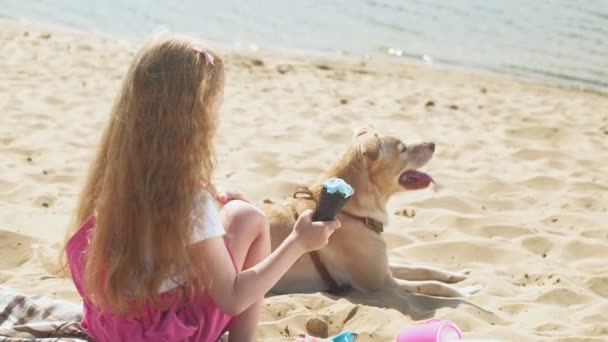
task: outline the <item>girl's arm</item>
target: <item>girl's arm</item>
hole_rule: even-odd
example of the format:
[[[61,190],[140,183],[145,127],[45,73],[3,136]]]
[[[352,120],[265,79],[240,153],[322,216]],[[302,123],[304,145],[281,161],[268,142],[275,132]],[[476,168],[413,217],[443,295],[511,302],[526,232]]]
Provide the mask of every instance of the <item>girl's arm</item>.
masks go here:
[[[323,247],[335,229],[340,225],[338,221],[320,222],[311,222],[312,212],[308,212],[300,216],[294,227],[294,231],[290,235],[272,254],[255,266],[237,274],[235,270],[222,237],[217,237],[201,241],[190,246],[197,261],[201,260],[202,267],[211,280],[211,284],[206,290],[219,307],[229,315],[235,316],[243,312],[268,292],[288,270],[302,254]]]

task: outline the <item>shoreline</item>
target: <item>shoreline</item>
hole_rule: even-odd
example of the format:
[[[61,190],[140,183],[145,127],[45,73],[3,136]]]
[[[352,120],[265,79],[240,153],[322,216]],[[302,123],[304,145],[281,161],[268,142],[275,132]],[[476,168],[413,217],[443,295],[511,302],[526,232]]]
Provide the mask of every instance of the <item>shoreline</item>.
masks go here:
[[[418,58],[411,56],[395,57],[388,53],[355,54],[343,51],[338,52],[290,47],[270,46],[262,48],[255,44],[209,40],[202,39],[223,52],[245,56],[249,53],[258,57],[270,56],[303,61],[317,60],[321,61],[325,60],[338,64],[346,61],[350,64],[367,63],[379,65],[384,63],[389,67],[394,65],[433,70],[440,72],[455,72],[493,79],[494,78],[511,81],[580,92],[608,96],[608,84],[593,86],[587,81],[574,78],[569,78],[555,74],[556,79],[551,79],[545,76],[539,71],[527,71],[533,74],[516,74],[473,65],[463,65],[456,63],[445,63],[425,62],[425,55]],[[0,16],[0,25],[5,25],[10,23],[33,26],[42,30],[50,30],[59,33],[63,32],[78,35],[92,35],[106,39],[134,42],[143,42],[147,36],[132,34],[118,34],[68,25],[7,16]],[[163,30],[163,25],[155,30]],[[178,33],[190,34],[191,33],[174,31]],[[155,32],[151,32],[148,36],[150,36]]]

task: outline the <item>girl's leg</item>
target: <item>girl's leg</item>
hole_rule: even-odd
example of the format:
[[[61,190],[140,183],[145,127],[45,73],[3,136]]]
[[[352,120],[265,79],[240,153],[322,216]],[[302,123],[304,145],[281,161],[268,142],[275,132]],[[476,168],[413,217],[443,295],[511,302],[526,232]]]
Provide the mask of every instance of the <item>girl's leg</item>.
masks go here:
[[[242,270],[250,268],[258,263],[269,255],[271,249],[269,227],[268,221],[264,214],[258,209],[252,205],[242,201],[235,200],[227,203],[221,211],[223,221],[226,232],[225,240],[227,246],[231,253],[238,268]],[[257,327],[260,312],[263,302],[263,298],[260,298],[255,304],[235,318],[229,328],[229,337],[230,341],[255,341],[255,334]]]

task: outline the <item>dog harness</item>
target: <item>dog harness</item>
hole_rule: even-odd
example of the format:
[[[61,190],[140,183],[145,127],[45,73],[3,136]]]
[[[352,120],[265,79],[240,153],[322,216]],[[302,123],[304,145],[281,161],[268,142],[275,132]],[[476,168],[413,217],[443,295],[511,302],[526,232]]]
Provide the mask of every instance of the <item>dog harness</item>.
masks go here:
[[[331,275],[325,265],[321,260],[318,251],[313,251],[309,253],[316,269],[326,284],[328,284],[329,288],[327,292],[332,293],[336,293],[345,290],[345,286],[340,286]],[[342,210],[341,213],[361,221],[366,227],[379,234],[383,233],[383,223],[370,217],[361,217]],[[311,190],[306,187],[298,187],[292,197],[297,200],[313,201],[316,207],[316,201]],[[293,206],[287,205],[293,216],[296,221],[300,214]]]

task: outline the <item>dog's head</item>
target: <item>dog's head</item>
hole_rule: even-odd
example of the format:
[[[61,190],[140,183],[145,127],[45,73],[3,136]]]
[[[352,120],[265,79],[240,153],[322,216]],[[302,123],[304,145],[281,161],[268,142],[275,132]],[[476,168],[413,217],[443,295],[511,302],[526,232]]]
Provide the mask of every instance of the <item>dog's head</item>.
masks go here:
[[[419,170],[431,159],[435,150],[435,144],[431,142],[412,144],[407,144],[392,136],[379,134],[370,128],[363,128],[355,131],[353,138],[353,148],[358,149],[369,174],[369,180],[384,193],[393,193],[401,191],[422,189],[428,187],[433,180],[431,176]]]

